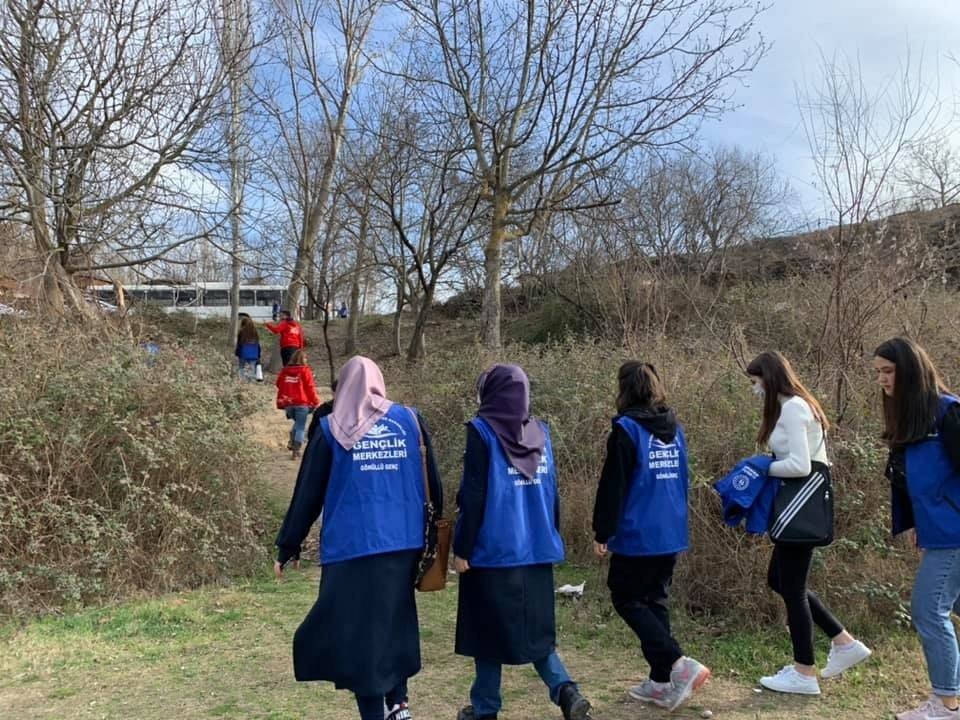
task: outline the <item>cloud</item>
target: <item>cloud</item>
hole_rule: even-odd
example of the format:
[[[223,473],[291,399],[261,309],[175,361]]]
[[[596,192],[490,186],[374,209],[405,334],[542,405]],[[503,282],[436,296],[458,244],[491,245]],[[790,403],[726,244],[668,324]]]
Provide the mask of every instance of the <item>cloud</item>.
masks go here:
[[[950,107],[960,96],[960,67],[947,56],[958,52],[955,38],[960,37],[960,2],[940,0],[779,0],[763,16],[757,27],[773,47],[743,87],[736,87],[734,100],[740,107],[704,129],[707,140],[765,151],[777,157],[781,171],[793,182],[811,220],[822,214],[820,196],[812,185],[814,172],[796,104],[796,85],[817,82],[821,53],[828,58],[839,52],[859,60],[868,86],[879,86],[909,59],[914,66],[923,61],[924,77],[931,86],[939,86],[939,95]]]

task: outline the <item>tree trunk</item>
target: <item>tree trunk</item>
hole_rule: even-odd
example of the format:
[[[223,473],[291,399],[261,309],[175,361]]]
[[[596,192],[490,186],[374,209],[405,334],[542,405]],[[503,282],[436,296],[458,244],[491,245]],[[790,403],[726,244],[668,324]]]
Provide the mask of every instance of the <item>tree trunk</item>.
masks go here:
[[[432,304],[432,299],[434,291],[434,286],[427,287],[421,296],[413,332],[407,355],[407,360],[411,362],[415,362],[426,357],[425,338],[425,330],[429,312]]]
[[[360,312],[361,282],[361,270],[365,262],[365,250],[367,241],[368,221],[369,209],[366,205],[360,215],[360,219],[356,247],[354,269],[351,275],[347,332],[344,352],[347,357],[353,356],[357,350],[357,337]]]
[[[404,300],[405,294],[403,286],[398,282],[397,286],[396,305],[393,317],[393,325],[392,340],[393,344],[392,353],[397,356],[400,356],[402,352],[401,345],[401,317],[404,304]]]
[[[317,288],[316,271],[316,261],[311,261],[307,269],[305,282],[307,287],[312,288]],[[311,294],[307,293],[307,299],[305,303],[304,319],[312,320],[316,320],[316,303],[309,300]],[[321,295],[317,293],[317,298]]]
[[[501,345],[501,273],[503,245],[506,240],[507,218],[509,207],[509,196],[499,193],[494,196],[490,235],[485,250],[484,264],[485,280],[480,320],[481,324],[481,342],[489,349],[499,349]]]

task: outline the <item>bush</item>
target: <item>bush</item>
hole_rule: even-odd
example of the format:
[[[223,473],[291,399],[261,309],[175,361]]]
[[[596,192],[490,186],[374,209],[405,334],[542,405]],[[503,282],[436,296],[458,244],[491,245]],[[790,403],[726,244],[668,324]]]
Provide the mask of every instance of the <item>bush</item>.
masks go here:
[[[0,602],[0,613],[46,611],[114,598],[144,589],[153,592],[182,588],[247,570],[263,557],[259,524],[264,514],[255,484],[257,458],[236,428],[240,419],[249,409],[235,384],[227,382],[226,361],[194,346],[181,346],[168,337],[159,337],[160,353],[152,356],[132,337],[104,328],[91,333],[65,326],[53,328],[5,319],[0,324]]]
[[[568,339],[546,345],[513,345],[494,355],[478,347],[435,352],[417,368],[398,362],[384,366],[391,396],[418,406],[431,426],[446,490],[448,516],[454,514],[454,496],[462,470],[463,424],[475,412],[474,383],[480,372],[494,361],[514,362],[525,368],[531,378],[533,412],[551,424],[562,502],[562,529],[569,557],[586,562],[592,558],[592,506],[614,409],[616,371],[621,361],[634,356],[653,362],[662,371],[672,403],[685,427],[689,446],[692,483],[690,502],[691,550],[679,565],[676,587],[678,600],[693,612],[767,619],[782,611],[779,599],[766,589],[766,568],[770,552],[769,542],[722,526],[719,501],[710,485],[741,458],[754,453],[761,406],[750,394],[747,381],[726,347],[690,323],[668,338],[656,334],[613,340]],[[844,423],[830,431],[829,442],[837,500],[836,543],[817,552],[812,585],[840,610],[845,622],[902,620],[916,552],[889,538],[889,489],[882,472],[886,454],[881,445],[876,389],[866,357],[862,372],[849,379],[855,392]],[[747,345],[756,350],[774,347],[780,335],[800,374],[830,410],[830,372],[820,374],[822,385],[817,381],[816,356],[802,340],[811,317],[793,317],[774,308],[774,316],[762,321],[751,317],[745,332]],[[954,364],[958,347],[949,322],[940,328],[930,323],[921,339],[944,369]],[[752,301],[755,315],[766,297],[788,303],[793,286],[768,287]],[[885,335],[898,332],[897,318],[914,311],[906,306],[889,315],[890,323],[877,330]],[[734,292],[720,312],[728,312],[747,303],[746,288]]]

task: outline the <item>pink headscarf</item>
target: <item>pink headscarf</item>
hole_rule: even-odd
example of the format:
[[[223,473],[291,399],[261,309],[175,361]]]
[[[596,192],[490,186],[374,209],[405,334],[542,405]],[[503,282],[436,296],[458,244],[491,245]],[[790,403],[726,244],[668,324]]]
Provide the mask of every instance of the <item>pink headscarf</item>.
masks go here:
[[[392,405],[392,401],[387,400],[385,386],[381,370],[372,360],[361,356],[354,356],[344,365],[337,380],[337,388],[333,411],[330,416],[330,429],[334,437],[343,448],[349,451],[386,413]]]

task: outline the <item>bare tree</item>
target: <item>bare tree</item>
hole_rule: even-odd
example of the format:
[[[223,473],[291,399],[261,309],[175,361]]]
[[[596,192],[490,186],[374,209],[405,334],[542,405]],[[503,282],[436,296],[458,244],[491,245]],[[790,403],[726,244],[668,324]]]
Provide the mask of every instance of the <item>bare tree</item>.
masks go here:
[[[281,131],[285,144],[304,161],[312,164],[320,159],[308,155],[318,144],[305,136],[323,133],[323,154],[319,173],[315,174],[316,187],[311,193],[310,202],[304,206],[305,220],[297,242],[295,259],[288,291],[288,301],[293,312],[297,311],[310,267],[317,253],[317,242],[328,213],[331,190],[355,92],[366,67],[363,51],[377,15],[383,5],[384,0],[276,0],[281,22],[282,58],[289,81],[281,95],[292,100],[292,110],[282,114]]]
[[[815,351],[819,371],[832,383],[834,411],[841,420],[849,404],[849,373],[859,365],[871,327],[890,300],[907,287],[940,271],[938,255],[949,249],[928,244],[914,221],[894,222],[883,217],[898,205],[896,168],[906,159],[909,150],[928,139],[937,119],[938,104],[923,81],[922,67],[912,67],[909,56],[897,75],[875,88],[867,87],[859,65],[841,56],[822,58],[820,85],[798,89],[798,103],[824,198],[835,225],[811,238],[816,255],[823,258],[829,282]]]
[[[929,141],[919,143],[911,148],[900,175],[909,195],[919,208],[943,208],[960,200],[960,153],[950,143],[949,138],[935,137]]]
[[[497,3],[473,0],[403,0],[421,40],[419,70],[405,75],[423,85],[434,106],[428,114],[444,124],[457,117],[466,129],[462,141],[472,154],[472,168],[488,218],[488,231],[484,240],[485,284],[481,329],[482,339],[490,347],[500,346],[500,292],[504,244],[535,231],[554,214],[587,204],[609,202],[609,198],[584,198],[579,190],[638,145],[667,145],[688,136],[695,120],[721,111],[728,103],[727,81],[751,70],[765,49],[762,39],[751,40],[753,23],[761,8],[748,0],[648,0],[644,2],[610,2],[606,0],[527,0],[515,3]]]
[[[243,262],[242,252],[243,246],[242,221],[248,161],[247,155],[248,139],[244,131],[244,117],[247,101],[246,89],[251,69],[250,62],[253,40],[250,3],[246,0],[223,0],[224,10],[223,28],[221,34],[225,57],[236,59],[229,66],[227,89],[229,107],[226,132],[229,172],[231,260],[230,322],[228,332],[228,342],[233,343],[237,337],[239,329],[240,287]]]
[[[222,89],[234,58],[222,56],[215,39],[219,23],[220,8],[183,0],[135,2],[131,0],[60,0],[56,2],[8,0],[0,17],[0,155],[14,176],[0,198],[0,219],[27,224],[41,262],[45,305],[51,311],[62,315],[65,305],[83,316],[91,315],[72,277],[80,269],[93,272],[152,262],[172,250],[210,231],[201,209],[211,194],[202,177],[192,170],[195,162],[214,150],[221,138],[203,132],[222,109]]]

